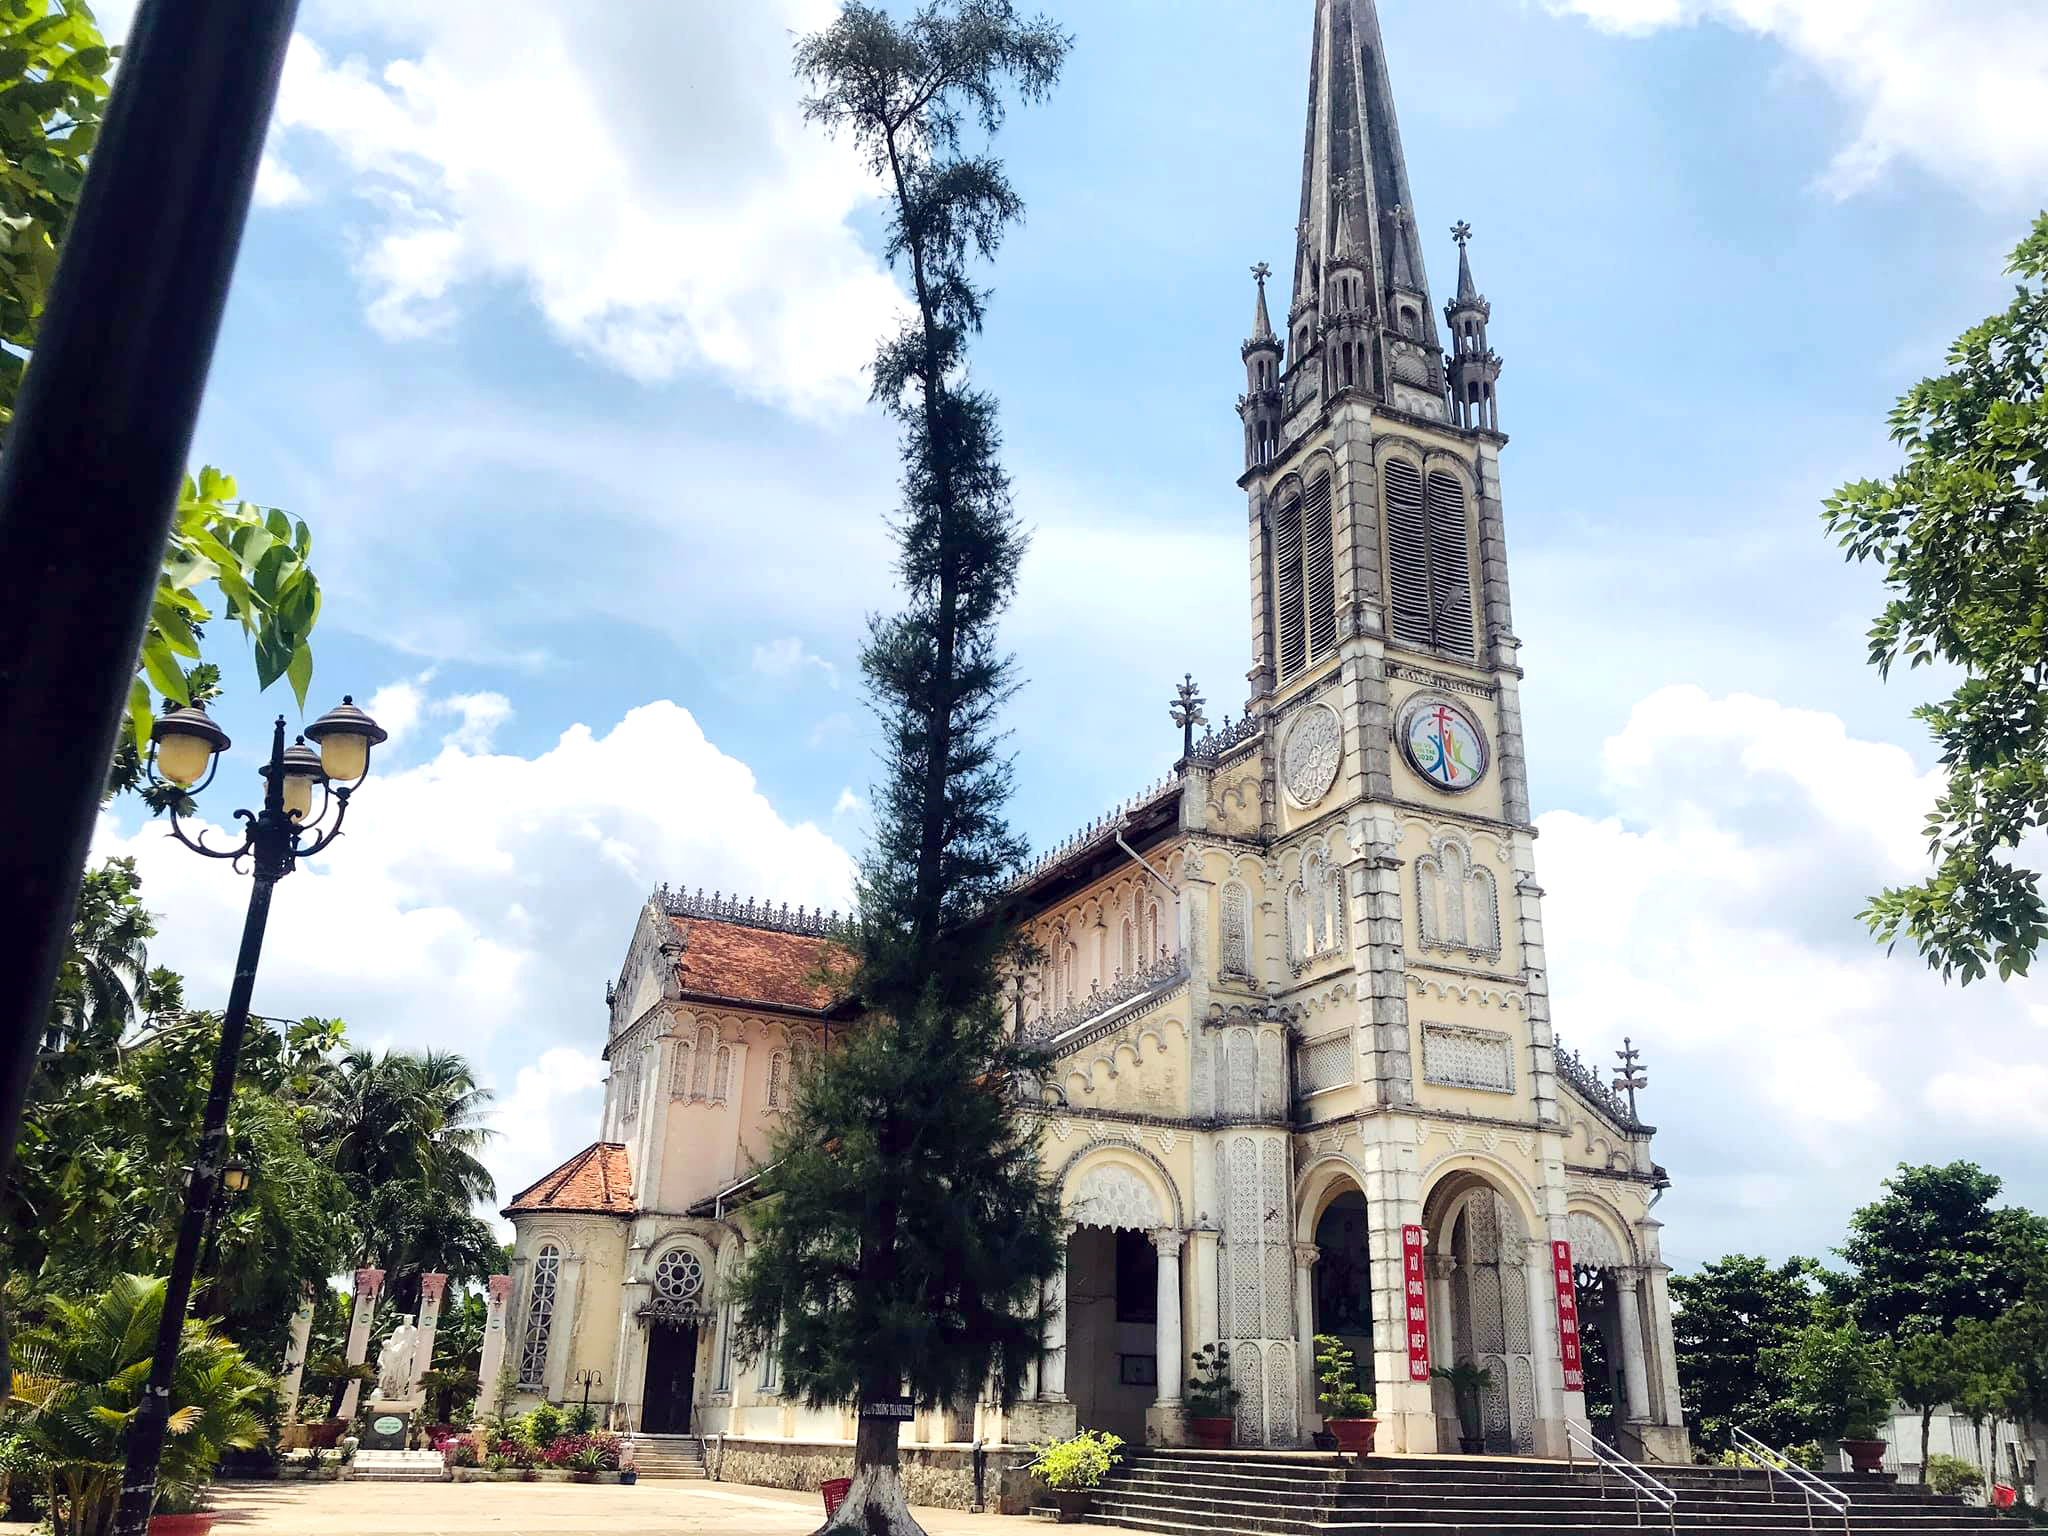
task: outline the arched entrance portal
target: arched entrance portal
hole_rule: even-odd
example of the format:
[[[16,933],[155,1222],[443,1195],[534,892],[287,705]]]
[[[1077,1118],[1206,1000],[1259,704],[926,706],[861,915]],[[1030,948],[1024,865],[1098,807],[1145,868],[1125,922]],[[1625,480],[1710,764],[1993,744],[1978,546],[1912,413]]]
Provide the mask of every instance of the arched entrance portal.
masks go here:
[[[662,1253],[656,1264],[649,1301],[639,1312],[648,1334],[640,1429],[649,1434],[688,1434],[693,1427],[701,1323],[709,1320],[705,1305],[705,1266],[699,1255],[686,1246],[675,1246]]]
[[[1315,1229],[1316,1256],[1312,1288],[1313,1304],[1312,1335],[1334,1335],[1352,1350],[1360,1390],[1376,1393],[1373,1329],[1371,1260],[1367,1206],[1362,1192],[1348,1186],[1335,1195],[1317,1218]]]
[[[1485,1371],[1488,1379],[1478,1396],[1481,1437],[1487,1453],[1532,1454],[1535,1448],[1536,1409],[1529,1236],[1518,1208],[1497,1188],[1478,1173],[1456,1173],[1441,1182],[1426,1201],[1430,1275],[1433,1355],[1437,1366],[1471,1362]],[[1433,1392],[1441,1445],[1454,1445],[1461,1439],[1457,1398],[1449,1385],[1439,1379]],[[1547,1263],[1536,1272],[1547,1280]]]

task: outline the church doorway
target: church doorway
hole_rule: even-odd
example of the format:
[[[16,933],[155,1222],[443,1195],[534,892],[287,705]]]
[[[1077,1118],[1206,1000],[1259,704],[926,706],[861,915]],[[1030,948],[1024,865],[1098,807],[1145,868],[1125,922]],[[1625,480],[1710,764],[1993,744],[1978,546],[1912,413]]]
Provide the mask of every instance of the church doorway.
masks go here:
[[[1479,1421],[1486,1453],[1533,1455],[1535,1440],[1535,1380],[1531,1296],[1530,1242],[1517,1206],[1477,1174],[1457,1174],[1440,1184],[1427,1201],[1433,1347],[1436,1365],[1475,1364],[1486,1373],[1486,1384],[1478,1394]],[[1457,1444],[1462,1437],[1458,1403],[1449,1385],[1439,1379],[1434,1389],[1440,1444]],[[1547,1261],[1537,1271],[1538,1280],[1548,1277]]]
[[[1159,1264],[1149,1233],[1082,1225],[1070,1234],[1067,1250],[1067,1387],[1081,1426],[1117,1434],[1133,1445],[1145,1444],[1147,1410],[1158,1398],[1157,1318]]]
[[[651,1321],[641,1429],[647,1434],[685,1434],[690,1432],[696,1371],[698,1331],[695,1326]]]
[[[1373,1328],[1371,1264],[1367,1206],[1362,1192],[1349,1187],[1332,1199],[1317,1219],[1314,1233],[1317,1257],[1313,1273],[1313,1307],[1312,1334],[1334,1335],[1352,1350],[1360,1390],[1376,1394]]]
[[[1609,1445],[1617,1445],[1618,1405],[1625,1400],[1620,1353],[1609,1336],[1614,1330],[1614,1287],[1611,1275],[1602,1267],[1580,1264],[1574,1270],[1585,1384],[1584,1392],[1588,1421],[1595,1436]]]

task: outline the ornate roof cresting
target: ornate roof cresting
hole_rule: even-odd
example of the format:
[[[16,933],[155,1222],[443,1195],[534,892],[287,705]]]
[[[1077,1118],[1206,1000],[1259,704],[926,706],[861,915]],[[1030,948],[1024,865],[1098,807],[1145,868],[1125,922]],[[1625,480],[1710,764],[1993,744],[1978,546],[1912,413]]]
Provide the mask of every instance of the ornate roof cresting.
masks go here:
[[[838,939],[851,939],[857,922],[852,916],[799,905],[793,912],[785,902],[778,908],[771,904],[715,892],[707,898],[700,886],[694,895],[681,887],[673,890],[664,882],[654,894],[667,916],[703,919],[774,931]]]
[[[1163,945],[1159,956],[1152,965],[1128,977],[1118,976],[1107,989],[1092,983],[1088,994],[1063,1008],[1033,1021],[1023,1030],[1027,1041],[1052,1040],[1097,1020],[1137,1000],[1170,989],[1186,979],[1188,974],[1183,955],[1168,953]]]
[[[1630,1101],[1601,1081],[1576,1052],[1568,1049],[1559,1041],[1554,1041],[1553,1052],[1557,1074],[1592,1107],[1611,1118],[1618,1127],[1631,1130],[1647,1129],[1637,1116]]]

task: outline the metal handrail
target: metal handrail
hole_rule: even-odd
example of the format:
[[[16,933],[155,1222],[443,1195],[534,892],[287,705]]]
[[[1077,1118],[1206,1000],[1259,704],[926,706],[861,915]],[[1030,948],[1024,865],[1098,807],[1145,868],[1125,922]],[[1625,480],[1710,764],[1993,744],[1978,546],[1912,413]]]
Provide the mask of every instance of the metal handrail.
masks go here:
[[[1813,1507],[1816,1499],[1824,1506],[1843,1518],[1845,1533],[1850,1530],[1850,1500],[1843,1491],[1796,1462],[1786,1453],[1769,1446],[1738,1426],[1731,1433],[1736,1453],[1753,1461],[1766,1470],[1771,1501],[1775,1502],[1775,1476],[1783,1476],[1802,1492],[1810,1530],[1815,1529]]]
[[[1576,1468],[1576,1449],[1582,1448],[1590,1452],[1599,1468],[1601,1496],[1604,1501],[1606,1490],[1606,1471],[1612,1466],[1633,1495],[1638,1526],[1644,1524],[1642,1505],[1645,1498],[1663,1509],[1675,1536],[1677,1495],[1674,1490],[1639,1466],[1623,1457],[1571,1420],[1566,1420],[1568,1464]]]

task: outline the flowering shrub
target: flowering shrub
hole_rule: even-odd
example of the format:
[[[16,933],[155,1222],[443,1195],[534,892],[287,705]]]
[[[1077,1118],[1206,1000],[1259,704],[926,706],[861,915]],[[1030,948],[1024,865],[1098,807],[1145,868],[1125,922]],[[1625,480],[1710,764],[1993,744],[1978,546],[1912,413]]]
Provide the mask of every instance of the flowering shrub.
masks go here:
[[[474,1437],[465,1435],[445,1438],[437,1441],[433,1448],[442,1452],[447,1465],[454,1467],[475,1467],[481,1464],[483,1456],[482,1448]]]

